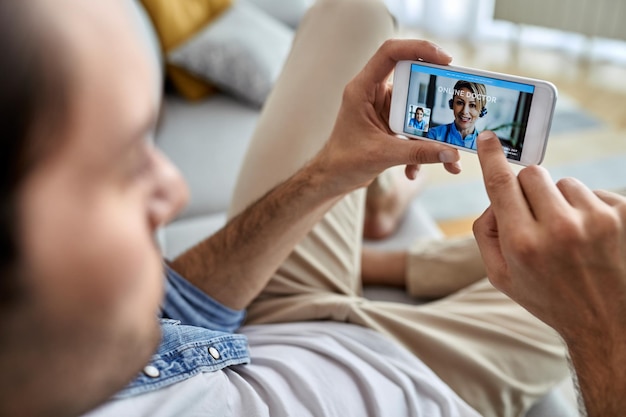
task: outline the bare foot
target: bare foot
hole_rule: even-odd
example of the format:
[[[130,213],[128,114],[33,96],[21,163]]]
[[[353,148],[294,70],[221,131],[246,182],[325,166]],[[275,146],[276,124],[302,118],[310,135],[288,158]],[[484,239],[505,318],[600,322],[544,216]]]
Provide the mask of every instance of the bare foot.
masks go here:
[[[394,167],[384,173],[368,187],[366,201],[366,208],[363,235],[365,239],[380,240],[388,237],[395,232],[400,222],[404,217],[407,208],[413,199],[423,187],[425,182],[425,174],[419,170],[416,179],[412,180],[407,179],[404,173],[403,167]]]
[[[426,298],[435,299],[449,295],[478,281],[487,276],[484,264],[477,244],[473,236],[469,235],[444,239],[418,239],[413,243],[408,252],[406,266],[406,277],[407,293],[416,298]]]
[[[407,294],[414,298],[425,299],[436,299],[449,295],[482,279],[486,276],[486,270],[476,242],[472,235],[443,239],[424,238],[416,240],[409,249],[402,251],[383,251],[366,247],[362,247],[361,270],[361,277],[364,285],[388,286],[406,289]]]

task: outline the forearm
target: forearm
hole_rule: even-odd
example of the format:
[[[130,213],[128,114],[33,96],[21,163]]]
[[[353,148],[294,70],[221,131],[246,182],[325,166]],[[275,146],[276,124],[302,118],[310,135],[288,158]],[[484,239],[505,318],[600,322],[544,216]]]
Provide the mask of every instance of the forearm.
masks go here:
[[[626,343],[611,343],[611,340],[604,335],[598,335],[594,338],[580,337],[568,343],[570,357],[576,376],[578,394],[587,413],[580,414],[590,417],[611,417],[623,415],[626,408],[626,352]]]
[[[393,40],[384,43],[361,72],[350,81],[344,90],[340,110],[329,138],[314,160],[228,223],[224,229],[177,258],[171,263],[172,267],[206,293],[227,306],[236,309],[245,308],[261,291],[279,266],[296,245],[334,203],[350,191],[367,185],[384,170],[395,165],[408,165],[407,172],[414,172],[420,163],[444,163],[445,168],[452,173],[460,173],[459,152],[443,144],[424,141],[407,141],[390,133],[387,121],[391,97],[391,88],[387,81],[397,61],[419,59],[443,65],[451,62],[451,57],[435,45],[425,41]]]
[[[311,229],[342,195],[339,191],[333,191],[325,179],[323,173],[312,164],[308,164],[289,179],[272,190],[233,219],[221,230],[173,260],[171,266],[193,284],[224,305],[236,309],[243,309],[259,294],[279,266],[303,237]]]

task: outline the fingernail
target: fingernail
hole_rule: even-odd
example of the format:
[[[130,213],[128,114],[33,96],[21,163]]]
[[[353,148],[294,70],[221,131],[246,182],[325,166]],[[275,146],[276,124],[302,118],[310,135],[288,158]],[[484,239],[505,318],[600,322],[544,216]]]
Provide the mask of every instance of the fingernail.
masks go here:
[[[439,161],[445,163],[452,163],[457,161],[458,159],[458,153],[452,150],[444,150],[439,153]]]

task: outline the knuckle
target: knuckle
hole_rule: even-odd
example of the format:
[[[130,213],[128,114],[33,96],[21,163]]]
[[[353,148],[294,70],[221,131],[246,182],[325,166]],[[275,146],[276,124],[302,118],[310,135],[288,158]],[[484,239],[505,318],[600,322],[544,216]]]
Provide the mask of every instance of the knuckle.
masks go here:
[[[620,196],[622,200],[615,204],[616,215],[618,216],[622,224],[626,222],[626,198],[624,198]]]
[[[595,211],[590,217],[588,221],[590,230],[599,238],[602,239],[606,237],[613,236],[616,234],[621,234],[624,227],[622,217],[618,211],[610,207],[606,207],[601,210]]]
[[[381,45],[379,49],[382,51],[387,51],[393,48],[397,42],[396,40],[392,39],[386,39]]]
[[[549,231],[554,240],[561,245],[568,246],[576,245],[577,244],[585,239],[585,230],[582,223],[579,219],[579,216],[574,215],[572,216],[558,216],[553,219],[550,224]]]
[[[564,187],[569,188],[574,187],[579,185],[579,181],[575,179],[570,177],[566,177],[561,179],[556,182],[556,184],[559,188]]]
[[[626,222],[626,204],[620,204],[616,206],[615,207],[615,215],[617,216],[617,220],[621,227],[624,227]]]
[[[428,157],[428,153],[427,151],[424,147],[420,146],[419,147],[415,147],[413,150],[413,154],[411,159],[417,164],[423,163],[425,162],[429,162]]]
[[[355,83],[354,79],[349,82],[346,85],[343,90],[342,99],[345,102],[350,100],[350,98],[354,96],[354,93],[356,89]]]
[[[472,232],[478,241],[479,238],[480,239],[481,234],[484,229],[484,220],[483,216],[481,216],[473,222],[472,227]]]
[[[583,196],[585,192],[586,186],[578,180],[574,178],[570,177],[559,179],[555,184],[558,190],[567,198],[568,195],[577,196]]]
[[[538,179],[536,178],[541,178],[545,175],[547,171],[542,167],[536,165],[532,165],[525,168],[519,172],[518,177],[521,181],[532,181]]]
[[[485,186],[489,189],[508,189],[511,185],[516,179],[515,175],[509,171],[499,171],[493,173],[485,178]]]
[[[519,233],[512,238],[510,242],[510,249],[513,255],[519,260],[524,261],[532,259],[536,257],[541,251],[538,241],[528,234],[523,233]]]

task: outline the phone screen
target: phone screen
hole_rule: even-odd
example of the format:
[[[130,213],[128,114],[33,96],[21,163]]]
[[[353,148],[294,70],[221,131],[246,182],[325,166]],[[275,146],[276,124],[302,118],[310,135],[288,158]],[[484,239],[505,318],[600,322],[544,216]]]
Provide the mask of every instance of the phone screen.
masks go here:
[[[524,139],[535,87],[531,85],[444,69],[435,68],[414,63],[411,66],[404,124],[404,133],[434,139],[455,145],[476,150],[476,137],[482,130],[491,130],[499,137],[507,158],[519,161],[522,153]]]

